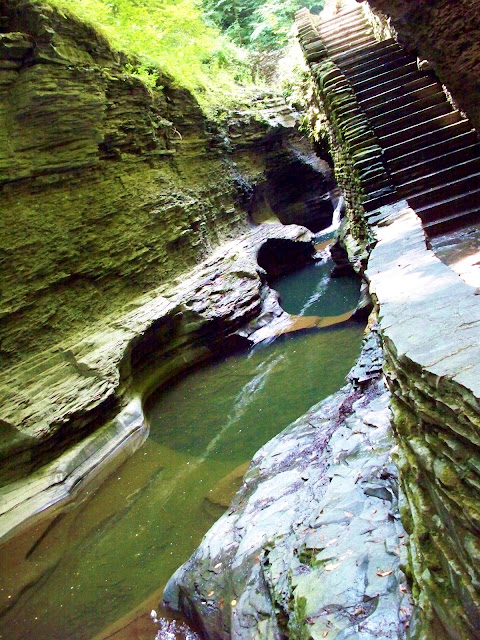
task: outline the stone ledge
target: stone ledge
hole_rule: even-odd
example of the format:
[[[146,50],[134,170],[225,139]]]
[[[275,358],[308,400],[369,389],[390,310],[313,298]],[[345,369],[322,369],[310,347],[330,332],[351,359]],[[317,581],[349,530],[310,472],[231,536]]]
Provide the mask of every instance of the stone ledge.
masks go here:
[[[391,404],[398,447],[396,456],[402,490],[406,499],[402,509],[402,520],[410,536],[408,570],[413,586],[413,594],[421,612],[414,637],[423,640],[439,637],[455,640],[470,640],[477,635],[480,621],[480,548],[478,536],[480,521],[478,494],[480,487],[480,347],[480,302],[477,289],[467,284],[427,248],[420,220],[404,201],[374,212],[370,219],[378,224],[374,229],[378,242],[371,254],[367,274],[371,292],[378,306],[385,353],[384,371],[392,395]]]
[[[393,223],[377,227],[375,231],[378,242],[371,254],[366,275],[370,282],[370,290],[376,297],[380,306],[380,317],[383,335],[391,341],[395,348],[397,359],[408,360],[422,368],[424,375],[432,376],[432,383],[438,385],[447,380],[461,385],[477,399],[474,408],[479,411],[480,391],[480,300],[477,296],[477,289],[465,283],[427,248],[421,222],[412,209],[405,204],[404,208],[397,207],[397,215]],[[383,207],[386,212],[393,207]]]
[[[376,333],[371,332],[366,340],[358,363],[349,376],[349,384],[310,410],[264,446],[255,456],[238,493],[226,514],[212,527],[190,559],[172,576],[164,592],[165,602],[175,610],[181,610],[199,623],[206,637],[227,640],[261,640],[287,637],[292,640],[351,637],[397,639],[403,637],[411,612],[408,592],[400,566],[404,535],[397,508],[396,470],[390,459],[393,442],[390,426],[389,397],[380,375],[381,351]]]

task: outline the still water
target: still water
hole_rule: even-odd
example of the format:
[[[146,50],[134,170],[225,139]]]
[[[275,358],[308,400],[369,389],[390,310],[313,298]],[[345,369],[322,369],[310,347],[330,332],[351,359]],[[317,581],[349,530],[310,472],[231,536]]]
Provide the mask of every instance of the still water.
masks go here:
[[[359,288],[359,279],[355,277],[329,278],[333,265],[331,258],[310,264],[301,270],[288,275],[271,282],[271,286],[280,294],[281,307],[290,314],[327,317],[339,316],[354,308],[358,300]]]
[[[222,510],[216,498],[220,481],[239,468],[238,482],[248,460],[267,441],[313,405],[342,386],[345,376],[359,354],[363,327],[351,322],[326,329],[282,337],[271,344],[257,347],[250,352],[225,358],[154,394],[145,408],[152,431],[146,443],[90,496],[73,509],[39,525],[0,550],[1,583],[0,592],[5,611],[0,620],[0,637],[4,640],[91,640],[117,636],[111,631],[132,619],[139,608],[159,599],[159,590],[178,566],[185,561]],[[280,291],[287,310],[318,315],[337,315],[355,306],[358,295],[358,282],[342,279],[330,281],[325,273],[332,265],[314,266],[274,284]],[[18,593],[20,581],[28,586]],[[122,635],[133,640],[141,635]]]

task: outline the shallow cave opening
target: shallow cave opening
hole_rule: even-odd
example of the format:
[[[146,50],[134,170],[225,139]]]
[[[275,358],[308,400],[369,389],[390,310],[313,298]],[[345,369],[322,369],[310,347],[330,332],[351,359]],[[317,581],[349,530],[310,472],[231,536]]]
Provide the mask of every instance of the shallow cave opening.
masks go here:
[[[280,239],[268,239],[261,247],[257,255],[257,261],[260,267],[266,271],[268,280],[271,281],[281,276],[294,271],[305,266],[313,261],[313,257],[314,249],[312,244],[303,242],[295,242],[290,240]]]

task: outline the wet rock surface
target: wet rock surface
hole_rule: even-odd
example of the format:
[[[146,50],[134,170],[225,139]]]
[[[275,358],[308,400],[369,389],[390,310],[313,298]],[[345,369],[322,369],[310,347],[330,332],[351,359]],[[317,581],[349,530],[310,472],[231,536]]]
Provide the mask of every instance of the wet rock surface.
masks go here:
[[[2,446],[2,467],[1,480],[4,485],[1,513],[0,535],[4,535],[28,516],[41,510],[46,505],[68,496],[71,488],[136,432],[136,447],[146,434],[139,398],[167,380],[222,352],[249,345],[248,335],[275,318],[286,316],[264,285],[266,274],[257,264],[257,253],[267,241],[275,240],[304,246],[302,257],[313,253],[312,235],[304,228],[295,226],[265,225],[225,245],[207,260],[175,283],[166,295],[152,293],[132,302],[127,314],[91,328],[91,333],[75,342],[62,344],[10,371],[0,379]],[[236,334],[242,328],[242,336]]]
[[[240,490],[226,514],[212,527],[195,553],[173,576],[166,588],[164,598],[168,605],[187,614],[209,639],[296,638],[402,638],[409,621],[411,610],[404,576],[398,564],[406,536],[399,521],[396,471],[390,456],[393,445],[388,404],[389,397],[381,378],[381,352],[376,332],[371,332],[365,342],[361,358],[349,376],[349,383],[337,393],[315,407],[261,449],[254,458]]]

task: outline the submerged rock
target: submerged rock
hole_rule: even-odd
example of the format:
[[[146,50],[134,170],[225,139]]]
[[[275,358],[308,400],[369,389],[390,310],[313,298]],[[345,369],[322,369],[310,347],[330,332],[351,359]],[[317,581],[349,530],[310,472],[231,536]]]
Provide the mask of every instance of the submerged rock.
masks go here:
[[[411,611],[404,575],[398,566],[405,536],[398,514],[396,470],[389,457],[393,446],[388,405],[389,395],[380,376],[381,354],[376,334],[372,332],[367,339],[359,363],[350,375],[350,382],[337,393],[318,405],[263,447],[254,458],[240,490],[227,513],[212,527],[195,553],[171,578],[164,593],[165,603],[173,609],[182,611],[199,626],[209,640],[273,639],[342,638],[403,638]]]

